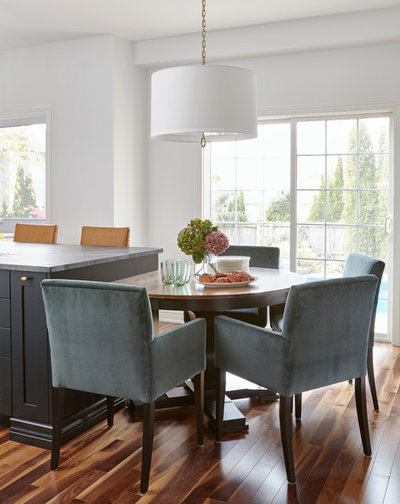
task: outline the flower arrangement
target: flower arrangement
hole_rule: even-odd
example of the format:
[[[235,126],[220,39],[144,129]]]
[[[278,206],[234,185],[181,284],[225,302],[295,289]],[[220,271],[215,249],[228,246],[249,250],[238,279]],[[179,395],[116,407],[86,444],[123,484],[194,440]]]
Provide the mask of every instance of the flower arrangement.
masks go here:
[[[214,226],[210,220],[193,219],[184,229],[179,232],[178,237],[178,247],[186,254],[192,256],[194,263],[198,264],[208,262],[211,268],[217,273],[215,266],[209,262],[209,253],[216,256],[223,253],[229,246],[229,241],[225,234],[219,231],[217,226]]]
[[[205,237],[203,242],[205,250],[212,254],[217,256],[224,252],[229,246],[229,241],[225,234],[219,231],[213,231]]]

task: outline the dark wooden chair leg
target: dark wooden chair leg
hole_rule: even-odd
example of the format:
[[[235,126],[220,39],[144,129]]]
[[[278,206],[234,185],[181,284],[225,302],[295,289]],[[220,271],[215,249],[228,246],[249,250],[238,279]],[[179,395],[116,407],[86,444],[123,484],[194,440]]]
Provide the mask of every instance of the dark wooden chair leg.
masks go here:
[[[301,419],[302,409],[302,394],[300,393],[295,395],[295,418],[297,419]]]
[[[280,396],[280,405],[279,412],[280,424],[281,438],[285,464],[288,482],[293,484],[296,483],[292,443],[292,431],[291,408],[293,401],[293,397],[288,397]]]
[[[204,370],[197,375],[193,377],[194,391],[195,408],[196,412],[196,418],[197,436],[198,446],[204,446]]]
[[[365,375],[364,377],[355,378],[355,395],[357,411],[358,420],[363,447],[364,453],[366,456],[370,456],[372,454],[370,442],[368,423],[366,402],[365,383]]]
[[[143,403],[143,432],[142,455],[142,463],[141,476],[140,493],[146,493],[148,489],[151,463],[153,442],[154,430],[154,423],[155,403]]]
[[[62,429],[64,413],[64,388],[52,388],[52,412],[53,434],[52,438],[51,461],[50,467],[52,471],[53,470],[57,469],[59,464],[59,457],[61,445],[62,433]]]
[[[113,426],[114,414],[114,399],[112,396],[108,396],[106,397],[107,411],[107,423],[108,427],[112,427]]]
[[[284,312],[285,306],[285,304],[281,304],[279,305],[275,305],[269,306],[269,312],[270,324],[273,317],[277,315],[281,316]]]
[[[217,369],[217,374],[216,405],[216,423],[217,421],[216,430],[216,440],[221,441],[223,433],[224,404],[225,400],[226,378],[226,372],[221,370]]]
[[[368,347],[367,361],[367,365],[368,377],[371,395],[373,403],[374,410],[378,411],[379,410],[379,406],[376,389],[374,372],[373,355],[373,347],[369,348]]]

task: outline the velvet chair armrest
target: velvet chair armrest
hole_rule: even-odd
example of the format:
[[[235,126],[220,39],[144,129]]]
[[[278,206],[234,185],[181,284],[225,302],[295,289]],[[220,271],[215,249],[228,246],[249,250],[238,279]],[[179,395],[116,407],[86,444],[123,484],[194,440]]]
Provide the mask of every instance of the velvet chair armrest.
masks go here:
[[[205,369],[206,323],[205,319],[198,319],[189,322],[158,335],[149,345],[150,371],[150,401],[152,401],[167,391],[173,388],[187,379],[194,376]]]
[[[277,392],[285,389],[287,380],[286,365],[290,348],[290,341],[278,333],[223,316],[218,316],[215,320],[215,367],[227,371]]]

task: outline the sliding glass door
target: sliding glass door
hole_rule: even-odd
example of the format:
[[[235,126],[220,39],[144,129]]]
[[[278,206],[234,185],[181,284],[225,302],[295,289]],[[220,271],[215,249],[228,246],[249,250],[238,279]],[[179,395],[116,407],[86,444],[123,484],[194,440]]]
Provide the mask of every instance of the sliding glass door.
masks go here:
[[[232,244],[259,244],[279,246],[281,250],[281,266],[304,274],[310,279],[319,279],[341,275],[347,255],[352,251],[382,259],[387,265],[381,289],[377,313],[376,330],[380,337],[388,336],[388,295],[390,238],[384,226],[389,213],[389,144],[390,116],[382,114],[299,119],[260,122],[258,139],[249,141],[208,144],[204,159],[204,215],[212,219],[228,236]]]
[[[297,231],[296,254],[296,270],[312,278],[324,278],[342,274],[345,259],[350,252],[357,252],[381,259],[388,264],[389,237],[385,230],[385,221],[389,211],[389,117],[362,118],[297,121],[296,158],[296,225]],[[387,334],[387,271],[383,280],[377,313],[376,332]]]

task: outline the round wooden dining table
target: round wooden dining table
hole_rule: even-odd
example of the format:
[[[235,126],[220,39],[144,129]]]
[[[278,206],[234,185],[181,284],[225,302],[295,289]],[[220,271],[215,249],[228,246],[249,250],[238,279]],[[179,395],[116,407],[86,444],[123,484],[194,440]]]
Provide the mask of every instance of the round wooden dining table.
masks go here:
[[[207,322],[207,365],[205,373],[205,411],[210,420],[211,426],[215,427],[215,400],[214,335],[214,319],[218,314],[234,309],[254,308],[284,304],[291,286],[307,281],[304,276],[284,270],[261,268],[251,268],[250,273],[256,279],[247,286],[230,287],[223,283],[219,288],[205,286],[192,279],[189,283],[182,286],[164,285],[161,281],[160,271],[155,271],[123,279],[118,282],[133,285],[142,286],[147,289],[153,313],[154,325],[154,332],[158,333],[159,310],[177,310],[186,312],[186,318],[205,318]],[[249,429],[244,417],[234,404],[227,396],[224,413],[224,433]],[[192,395],[183,387],[179,387],[180,391],[172,391],[170,396],[160,398],[156,403],[156,407],[168,407],[192,403]]]

